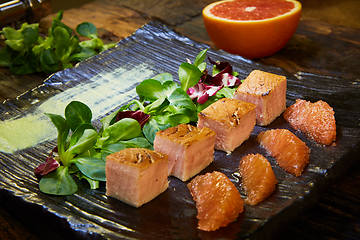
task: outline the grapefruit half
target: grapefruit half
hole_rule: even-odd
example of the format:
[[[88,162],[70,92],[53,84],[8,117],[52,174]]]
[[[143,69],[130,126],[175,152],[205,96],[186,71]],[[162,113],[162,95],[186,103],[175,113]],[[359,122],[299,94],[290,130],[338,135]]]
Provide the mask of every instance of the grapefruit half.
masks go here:
[[[296,30],[301,14],[301,3],[295,0],[225,0],[223,1],[215,2],[205,7],[202,13],[205,27],[209,35],[215,46],[228,52],[240,55],[250,59],[268,56],[273,54],[285,46]]]

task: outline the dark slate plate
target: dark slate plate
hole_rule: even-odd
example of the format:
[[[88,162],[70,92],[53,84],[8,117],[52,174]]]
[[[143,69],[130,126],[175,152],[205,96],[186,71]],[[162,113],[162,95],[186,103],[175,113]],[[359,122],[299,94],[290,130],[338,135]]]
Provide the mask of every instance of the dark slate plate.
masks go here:
[[[321,189],[334,177],[338,175],[356,159],[347,157],[359,143],[360,132],[357,125],[360,117],[358,89],[354,88],[350,80],[299,72],[295,75],[291,75],[278,68],[267,66],[220,51],[209,50],[208,55],[213,59],[230,61],[243,79],[255,68],[288,76],[288,89],[287,93],[288,105],[298,98],[314,101],[320,99],[326,101],[335,108],[338,130],[336,146],[323,147],[305,138],[301,133],[293,131],[281,117],[266,128],[255,127],[250,139],[229,156],[221,152],[215,152],[215,160],[203,173],[217,170],[226,174],[236,185],[243,194],[237,172],[240,158],[246,154],[259,152],[267,156],[270,160],[279,183],[276,192],[267,200],[255,207],[247,206],[236,222],[215,232],[205,232],[197,230],[196,209],[185,184],[171,177],[169,189],[154,200],[140,208],[136,209],[114,199],[106,197],[104,185],[93,191],[88,189],[86,183],[81,183],[79,191],[75,195],[61,197],[47,195],[39,192],[36,178],[33,174],[33,169],[44,160],[47,154],[55,145],[55,140],[50,140],[12,154],[0,153],[0,199],[3,204],[24,217],[42,216],[48,225],[55,226],[59,231],[64,230],[74,238],[97,239],[105,238],[146,239],[204,239],[265,238],[279,230],[281,225],[292,219],[306,207],[314,202]],[[153,22],[140,29],[132,36],[120,42],[117,47],[80,64],[75,68],[56,73],[46,80],[43,85],[26,93],[14,100],[5,102],[0,105],[0,120],[7,120],[21,117],[27,114],[36,113],[41,104],[52,97],[65,93],[72,93],[57,100],[67,102],[81,94],[72,90],[84,84],[93,84],[94,94],[87,99],[94,104],[102,104],[96,115],[100,117],[130,99],[137,83],[144,79],[139,79],[133,73],[128,79],[126,74],[134,69],[139,71],[138,77],[170,71],[176,79],[179,64],[187,58],[193,59],[200,50],[209,47],[181,36],[157,22]],[[254,138],[260,131],[271,128],[288,128],[303,140],[311,149],[310,163],[302,176],[297,178],[285,172],[276,165],[274,159],[268,156],[264,150],[259,147]],[[101,91],[95,83],[102,84],[105,78],[103,73],[113,71],[122,68],[117,78],[108,79],[115,89],[111,94],[109,89]],[[116,96],[128,96],[119,100]],[[99,96],[111,96],[100,99]]]

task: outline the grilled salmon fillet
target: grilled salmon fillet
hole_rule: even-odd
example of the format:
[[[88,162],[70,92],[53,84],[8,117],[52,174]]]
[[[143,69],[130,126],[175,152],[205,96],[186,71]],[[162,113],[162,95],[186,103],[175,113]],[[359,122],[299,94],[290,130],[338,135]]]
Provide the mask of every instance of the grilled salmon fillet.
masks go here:
[[[310,150],[304,142],[291,132],[286,129],[272,129],[260,133],[257,138],[261,146],[267,150],[271,156],[275,158],[279,166],[288,172],[296,176],[300,176],[307,165],[309,161]]]
[[[284,119],[295,129],[304,132],[308,137],[321,144],[325,145],[329,145],[336,140],[336,125],[333,108],[327,103],[321,100],[314,103],[301,99],[297,99],[295,103],[286,109],[283,115]]]
[[[258,70],[253,70],[248,76],[240,86],[239,86],[234,95],[234,99],[239,99],[244,101],[252,103],[256,105],[256,119],[257,125],[264,126],[269,124],[279,116],[285,110],[286,106],[286,97],[287,81],[285,76],[278,75]]]
[[[226,226],[237,219],[238,215],[243,212],[243,200],[238,190],[225,174],[215,171],[204,175],[200,175],[194,178],[187,186],[196,204],[198,223],[198,229],[205,231],[213,231]]]
[[[213,130],[216,134],[215,149],[224,151],[229,153],[242,144],[246,140],[248,139],[256,123],[255,105],[254,104],[235,99],[226,98],[222,98],[207,107],[198,114],[198,122],[197,126],[200,128],[207,127]]]
[[[269,161],[261,154],[248,154],[241,159],[239,166],[239,170],[242,180],[242,185],[246,193],[247,197],[244,202],[251,205],[256,205],[264,200],[272,194],[276,188],[277,180],[271,166]]]
[[[183,181],[186,181],[198,173],[206,167],[213,161],[214,157],[215,132],[208,128],[198,128],[189,124],[180,124],[180,125],[157,132],[154,142],[154,150],[162,153],[168,155],[169,163],[169,175],[175,176]]]
[[[144,204],[150,201],[168,188],[168,160],[166,155],[148,149],[136,148],[128,148],[115,153],[111,154],[106,157],[106,195],[113,197],[135,207],[139,207]]]

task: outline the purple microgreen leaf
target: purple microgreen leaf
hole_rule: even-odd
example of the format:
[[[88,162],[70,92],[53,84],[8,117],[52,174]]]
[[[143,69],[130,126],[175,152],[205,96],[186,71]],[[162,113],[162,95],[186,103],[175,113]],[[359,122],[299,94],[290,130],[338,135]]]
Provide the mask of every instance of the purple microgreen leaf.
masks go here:
[[[204,89],[205,91],[204,85],[205,87],[205,84],[198,82],[200,83],[198,83],[192,87],[190,87],[187,91],[187,93],[192,100],[197,98],[201,96],[202,96]]]
[[[206,92],[210,95],[208,96],[214,96],[219,90],[223,88],[223,86],[208,86],[205,88],[207,88]]]
[[[227,62],[217,62],[208,57],[208,61],[209,60],[211,64],[215,65],[215,66],[219,72],[216,75],[212,76],[205,72],[201,78],[201,82],[203,82],[211,85],[231,87],[240,85],[241,83],[240,79],[239,79],[235,76],[233,74],[232,66]]]
[[[197,99],[197,101],[199,104],[203,104],[207,101],[209,97],[214,95],[224,86],[215,86],[207,85],[203,83],[199,82],[194,86],[188,89],[187,93],[191,99]]]
[[[207,79],[210,75],[209,76],[208,72],[206,68],[202,73],[201,78],[200,76],[199,82],[202,83],[206,82]]]
[[[241,80],[231,74],[227,72],[221,72],[213,76],[208,75],[203,77],[202,76],[202,81],[214,86],[223,86],[230,87],[237,86],[241,84]]]
[[[208,100],[209,96],[205,91],[204,94],[202,96],[198,97],[197,101],[199,104],[203,104]]]
[[[54,158],[53,153],[58,151],[56,146],[50,153],[45,162],[41,164],[36,168],[35,167],[34,173],[38,179],[57,169],[60,165],[58,161]]]
[[[238,78],[228,73],[225,73],[221,74],[221,80],[224,86],[229,87],[237,86],[241,84],[241,80]],[[217,74],[218,75],[221,73]]]
[[[231,74],[232,72],[232,67],[229,62],[213,61],[209,56],[208,58],[209,62],[213,65],[215,65],[218,70],[218,71],[223,72],[227,72]]]
[[[130,118],[134,119],[138,121],[141,127],[143,127],[145,123],[149,120],[150,116],[150,115],[143,112],[139,110],[135,111],[122,111],[118,112],[117,116],[116,117],[116,122],[119,121],[124,118]]]
[[[237,86],[241,84],[241,80],[234,76],[232,66],[227,62],[213,61],[209,56],[208,58],[209,62],[216,68],[216,74],[214,76],[210,75],[206,69],[202,73],[200,79],[197,84],[187,90],[187,93],[193,101],[195,98],[199,104],[203,104],[207,101],[209,97],[214,96],[218,91],[224,87],[232,87]]]

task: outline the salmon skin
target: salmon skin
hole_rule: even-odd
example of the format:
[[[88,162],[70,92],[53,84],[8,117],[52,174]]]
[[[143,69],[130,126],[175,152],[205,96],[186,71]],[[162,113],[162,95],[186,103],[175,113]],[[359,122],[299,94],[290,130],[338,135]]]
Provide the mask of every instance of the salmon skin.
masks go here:
[[[162,153],[168,155],[169,162],[169,166],[168,170],[169,174],[178,178],[183,181],[186,181],[198,173],[206,167],[213,161],[214,157],[215,132],[208,128],[200,128],[187,124],[181,124],[158,132],[157,131],[154,142],[154,150]]]
[[[198,122],[197,126],[200,128],[207,127],[213,130],[216,134],[215,149],[224,151],[230,153],[248,139],[256,123],[255,105],[251,103],[246,102],[236,99],[222,98],[207,107],[198,114]]]
[[[235,186],[226,175],[220,172],[214,171],[214,172],[196,176],[187,186],[196,204],[198,223],[198,229],[205,231],[214,231],[229,224],[237,219],[238,215],[243,212],[243,200],[239,192]]]
[[[295,129],[305,133],[308,137],[320,144],[329,145],[333,143],[336,139],[336,125],[334,113],[333,109],[331,108],[329,104],[321,100],[314,103],[301,99],[297,99],[295,103],[286,109],[283,115],[284,119]]]
[[[106,157],[106,165],[105,169],[106,173],[106,195],[115,198],[135,207],[139,207],[153,199],[168,188],[168,159],[166,155],[148,149],[138,148],[128,148],[115,153],[111,154]]]
[[[248,154],[241,159],[239,166],[239,170],[241,177],[242,185],[246,193],[247,197],[244,202],[251,205],[257,205],[271,195],[275,191],[277,180],[274,173],[270,163],[263,155],[259,154]]]
[[[278,75],[258,70],[253,70],[248,76],[240,86],[239,86],[234,95],[234,99],[238,99],[255,104],[256,106],[256,119],[257,125],[264,126],[268,125],[279,116],[285,110],[286,106],[286,97],[287,81],[285,76]]]
[[[286,129],[272,129],[260,133],[257,138],[261,146],[267,150],[271,156],[275,158],[279,166],[288,172],[296,176],[300,176],[307,165],[309,161],[310,150],[305,143],[294,134]]]

